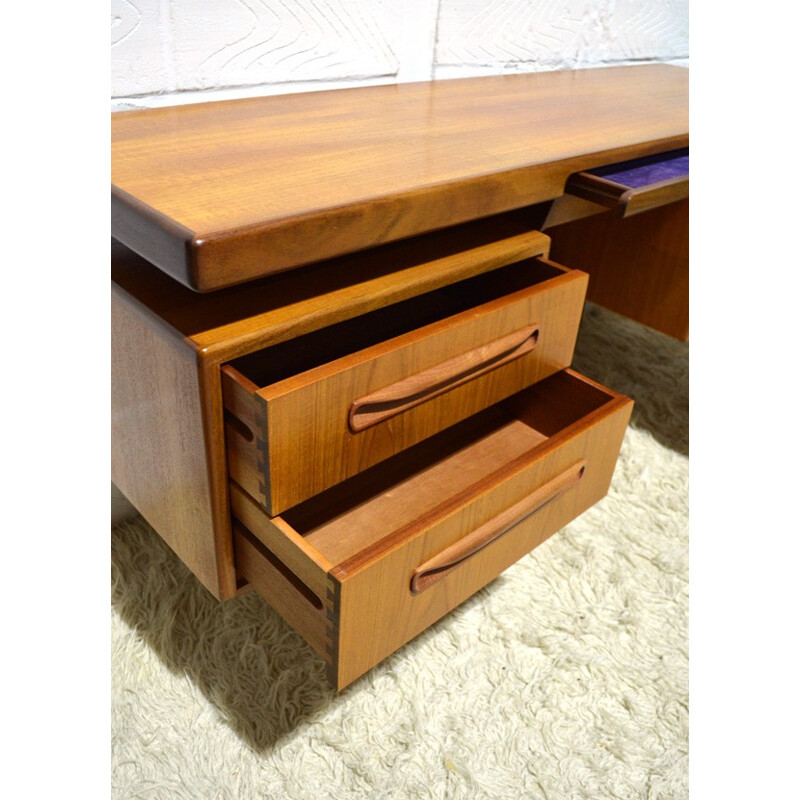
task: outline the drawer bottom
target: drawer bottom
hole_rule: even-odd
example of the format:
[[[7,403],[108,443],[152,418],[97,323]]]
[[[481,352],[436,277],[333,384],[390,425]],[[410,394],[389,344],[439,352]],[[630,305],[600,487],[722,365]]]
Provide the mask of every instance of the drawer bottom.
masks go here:
[[[324,656],[332,684],[341,689],[460,603],[603,496],[607,492],[633,402],[566,369],[466,421],[283,513],[271,519],[241,488],[231,484],[238,571]]]

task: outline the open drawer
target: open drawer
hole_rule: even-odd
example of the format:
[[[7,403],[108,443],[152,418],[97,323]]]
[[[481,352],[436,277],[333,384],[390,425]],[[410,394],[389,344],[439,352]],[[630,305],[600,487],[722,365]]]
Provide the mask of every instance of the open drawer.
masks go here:
[[[231,483],[237,575],[252,584],[325,659],[331,683],[338,688],[344,687],[478,590],[533,548],[606,494],[633,402],[566,369],[447,430],[272,519],[238,485]]]
[[[565,193],[617,210],[618,216],[622,218],[684,199],[689,196],[689,148],[673,151],[610,165],[570,175],[565,188]]]
[[[587,286],[587,276],[540,258],[530,258],[302,336],[244,357],[222,368],[229,475],[273,516],[455,424],[567,366],[571,361]]]

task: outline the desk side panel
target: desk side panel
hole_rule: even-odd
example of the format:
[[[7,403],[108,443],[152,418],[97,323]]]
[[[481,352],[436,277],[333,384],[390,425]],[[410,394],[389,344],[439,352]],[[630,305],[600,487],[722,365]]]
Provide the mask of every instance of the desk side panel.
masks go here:
[[[617,218],[615,212],[609,211],[546,229],[552,240],[551,257],[560,263],[590,273],[587,299],[682,341],[689,339],[689,198],[622,219]]]
[[[212,510],[212,492],[205,445],[202,395],[196,350],[176,332],[148,311],[116,285],[112,284],[111,310],[112,434],[112,480],[212,594],[221,599],[228,595],[217,557]]]

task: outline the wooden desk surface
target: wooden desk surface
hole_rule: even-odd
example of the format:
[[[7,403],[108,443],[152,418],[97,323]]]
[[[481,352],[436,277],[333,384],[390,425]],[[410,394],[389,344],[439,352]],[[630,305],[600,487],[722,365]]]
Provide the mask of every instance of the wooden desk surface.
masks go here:
[[[186,285],[201,292],[221,288],[308,263],[560,196],[571,172],[688,145],[688,69],[663,65],[641,66],[499,76],[326,91],[116,113],[112,115],[112,235]]]

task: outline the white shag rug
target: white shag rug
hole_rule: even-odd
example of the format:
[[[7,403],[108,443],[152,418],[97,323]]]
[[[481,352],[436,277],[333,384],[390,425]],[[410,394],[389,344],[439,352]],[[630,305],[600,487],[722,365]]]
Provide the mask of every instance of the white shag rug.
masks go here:
[[[214,600],[140,518],[112,529],[112,797],[119,798],[209,799],[288,798],[452,799],[503,798],[664,800],[688,796],[688,346],[588,304],[573,366],[637,401],[608,496],[464,604],[340,694],[328,689],[321,660],[255,592],[223,605]]]

